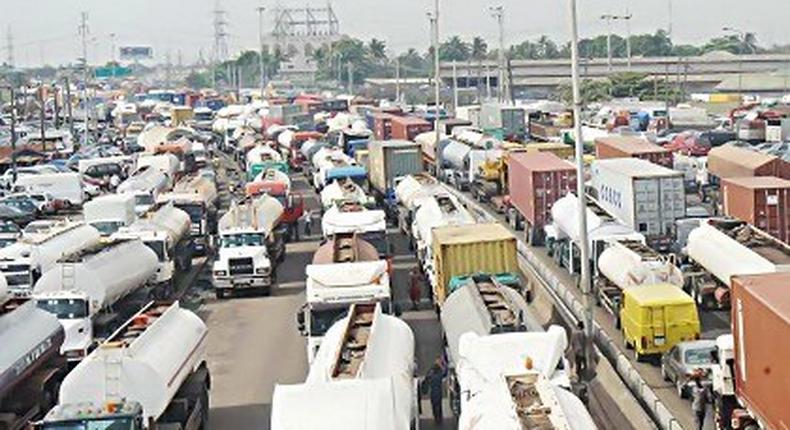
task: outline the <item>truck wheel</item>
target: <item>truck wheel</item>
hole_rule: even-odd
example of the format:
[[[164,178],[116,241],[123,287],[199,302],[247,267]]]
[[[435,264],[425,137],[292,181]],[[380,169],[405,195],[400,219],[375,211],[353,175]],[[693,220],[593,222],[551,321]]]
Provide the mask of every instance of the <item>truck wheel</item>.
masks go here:
[[[678,396],[681,400],[686,398],[686,394],[684,386],[678,377],[675,382],[675,385]]]
[[[641,363],[644,357],[643,354],[642,354],[637,351],[635,351],[635,360],[637,363]]]
[[[215,292],[216,298],[221,300],[226,298],[227,296],[226,291],[223,289],[215,289]]]

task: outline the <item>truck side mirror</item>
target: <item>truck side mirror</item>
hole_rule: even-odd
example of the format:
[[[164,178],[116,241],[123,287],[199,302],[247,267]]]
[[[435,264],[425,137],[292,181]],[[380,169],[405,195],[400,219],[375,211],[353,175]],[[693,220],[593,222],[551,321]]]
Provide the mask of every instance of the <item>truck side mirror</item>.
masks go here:
[[[298,311],[296,315],[297,321],[297,326],[299,331],[302,335],[306,335],[305,318],[305,309],[303,308]]]

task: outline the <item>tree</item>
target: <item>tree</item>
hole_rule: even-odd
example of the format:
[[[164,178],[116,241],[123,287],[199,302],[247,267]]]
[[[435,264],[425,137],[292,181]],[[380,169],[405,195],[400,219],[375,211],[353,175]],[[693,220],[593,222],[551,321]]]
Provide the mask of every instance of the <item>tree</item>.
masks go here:
[[[470,46],[458,36],[454,36],[439,46],[439,57],[441,61],[467,61],[470,57]]]
[[[487,57],[488,46],[485,40],[481,36],[477,36],[473,38],[470,49],[470,54],[472,58],[476,60],[481,61]]]
[[[197,89],[206,88],[211,87],[212,82],[210,76],[206,73],[201,73],[191,72],[185,79],[185,85],[190,88]]]
[[[403,76],[407,77],[412,76],[424,76],[428,74],[430,61],[429,61],[413,48],[409,48],[405,53],[401,54],[398,58]]]
[[[373,59],[379,62],[386,60],[386,46],[384,42],[375,38],[372,38],[368,45],[368,49]]]
[[[535,43],[535,50],[538,58],[545,59],[554,59],[559,57],[560,53],[556,43],[547,36],[543,34]]]

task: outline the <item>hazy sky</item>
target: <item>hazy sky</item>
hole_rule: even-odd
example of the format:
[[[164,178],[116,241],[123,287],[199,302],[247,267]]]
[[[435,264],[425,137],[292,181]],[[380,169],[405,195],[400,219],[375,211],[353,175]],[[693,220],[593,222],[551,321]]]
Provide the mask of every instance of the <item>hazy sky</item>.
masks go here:
[[[195,60],[201,47],[206,58],[210,56],[212,41],[212,12],[217,0],[0,0],[0,62],[7,58],[5,30],[10,26],[14,37],[16,65],[72,62],[81,52],[77,29],[81,10],[88,10],[91,35],[89,58],[92,63],[110,59],[110,33],[116,33],[117,46],[135,44],[153,46],[158,60],[162,60],[169,49],[175,63],[179,50],[185,62]],[[790,0],[671,0],[674,38],[677,43],[698,43],[721,34],[722,25],[756,32],[762,44],[789,43]],[[506,42],[512,43],[546,34],[557,40],[565,40],[567,32],[567,0],[441,0],[441,38],[456,34],[469,37],[480,34],[495,45],[497,26],[486,10],[490,6],[500,4],[506,8]],[[385,39],[391,51],[399,52],[410,46],[426,47],[428,43],[428,22],[425,13],[433,7],[433,0],[334,0],[332,4],[341,22],[341,31],[355,37]],[[598,17],[603,13],[624,13],[627,6],[633,14],[632,29],[634,33],[666,28],[669,21],[669,0],[578,0],[581,37],[604,33],[605,26]],[[220,0],[228,13],[231,52],[256,47],[258,26],[256,6],[276,7],[278,0]],[[282,6],[326,5],[326,0],[279,0]],[[272,13],[266,13],[266,26],[272,28]],[[616,23],[613,30],[625,33],[625,25]]]

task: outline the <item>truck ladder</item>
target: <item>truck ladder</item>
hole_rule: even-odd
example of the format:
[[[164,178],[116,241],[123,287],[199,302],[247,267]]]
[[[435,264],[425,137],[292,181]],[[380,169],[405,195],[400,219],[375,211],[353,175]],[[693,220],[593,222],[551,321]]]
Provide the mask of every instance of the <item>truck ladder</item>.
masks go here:
[[[522,324],[520,315],[515,310],[513,304],[503,293],[503,287],[495,278],[485,275],[472,277],[472,281],[478,294],[489,313],[490,323],[494,326],[493,331],[517,331]]]
[[[76,285],[76,268],[74,263],[70,262],[61,263],[61,282],[62,290],[73,290]]]
[[[333,363],[331,375],[333,379],[353,379],[358,377],[364,363],[376,308],[376,304],[353,304],[349,312],[348,323],[342,338],[342,342]]]

